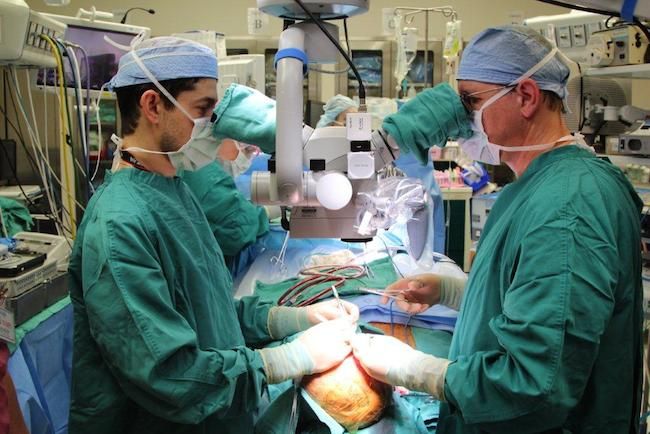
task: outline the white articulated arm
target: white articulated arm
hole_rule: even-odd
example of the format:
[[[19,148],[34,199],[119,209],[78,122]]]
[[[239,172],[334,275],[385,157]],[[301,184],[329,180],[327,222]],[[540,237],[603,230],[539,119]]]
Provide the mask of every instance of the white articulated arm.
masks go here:
[[[276,159],[277,169],[276,173],[277,181],[278,198],[282,203],[291,204],[299,204],[303,198],[302,175],[302,168],[303,82],[303,74],[307,60],[304,50],[305,34],[301,28],[291,27],[282,32],[280,40],[277,61],[277,92],[276,96],[277,104]]]

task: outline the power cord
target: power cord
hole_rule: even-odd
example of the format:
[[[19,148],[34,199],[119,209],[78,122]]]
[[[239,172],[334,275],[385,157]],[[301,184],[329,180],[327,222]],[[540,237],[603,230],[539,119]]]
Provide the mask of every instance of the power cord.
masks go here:
[[[295,1],[319,28],[338,50],[342,55],[352,70],[359,84],[359,93],[360,105],[365,105],[366,95],[365,87],[358,71],[352,60],[330,33],[323,27],[322,22],[311,13],[301,0],[295,0]]]

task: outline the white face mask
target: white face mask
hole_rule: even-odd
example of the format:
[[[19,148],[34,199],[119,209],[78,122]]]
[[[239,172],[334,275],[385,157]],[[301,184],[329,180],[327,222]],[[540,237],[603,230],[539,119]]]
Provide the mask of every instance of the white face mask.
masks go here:
[[[208,116],[203,118],[193,119],[194,125],[190,138],[178,151],[167,153],[171,163],[177,170],[196,171],[216,160],[217,156],[217,150],[219,143],[212,135],[214,123]]]
[[[213,137],[212,132],[214,124],[214,119],[207,117],[194,119],[187,111],[160,83],[153,75],[138,56],[133,49],[133,59],[144,73],[167,99],[173,104],[189,119],[194,123],[193,129],[189,140],[176,151],[155,151],[137,147],[130,147],[128,150],[134,150],[146,153],[164,155],[168,156],[172,165],[176,168],[177,172],[181,170],[196,171],[209,164],[217,159],[217,149],[220,143]],[[113,139],[119,148],[116,151],[116,158],[120,158],[120,150],[126,149],[122,148],[122,141]],[[113,163],[115,168],[116,162]]]
[[[468,139],[459,139],[458,143],[470,159],[492,165],[498,165],[501,163],[500,152],[515,152],[538,151],[552,148],[557,143],[571,140],[575,141],[582,147],[594,150],[585,143],[582,135],[570,135],[562,137],[550,143],[522,146],[508,146],[498,145],[490,142],[483,126],[483,114],[485,109],[514,89],[518,83],[530,77],[534,74],[550,61],[558,52],[558,48],[553,48],[544,58],[518,79],[503,88],[493,96],[486,101],[479,110],[474,112],[472,122],[473,136]]]
[[[223,168],[228,173],[234,178],[247,171],[252,164],[252,160],[259,152],[255,146],[245,144],[235,141],[238,151],[237,157],[233,160],[224,160],[220,159],[219,161]]]

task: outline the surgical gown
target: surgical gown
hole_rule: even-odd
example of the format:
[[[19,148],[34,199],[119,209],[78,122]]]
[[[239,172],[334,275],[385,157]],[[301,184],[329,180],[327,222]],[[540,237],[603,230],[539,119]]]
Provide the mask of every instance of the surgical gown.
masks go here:
[[[490,212],[470,275],[450,351],[451,364],[446,373],[445,394],[448,401],[442,408],[438,434],[499,433],[578,433],[629,434],[638,432],[641,361],[642,298],[639,218],[642,204],[633,188],[618,168],[575,146],[567,146],[543,154],[533,161],[521,178],[504,189]]]
[[[267,233],[269,229],[268,218],[263,208],[254,205],[239,192],[232,177],[221,168],[216,161],[197,171],[184,171],[181,176],[196,197],[206,216],[211,229],[223,253],[226,264],[230,267],[242,250],[251,245],[260,237]]]
[[[71,260],[71,297],[74,308],[74,340],[70,434],[147,433],[244,433],[253,431],[253,413],[259,402],[266,382],[261,357],[246,346],[261,344],[270,340],[266,325],[270,305],[259,303],[255,297],[235,302],[230,296],[231,279],[225,267],[220,249],[194,196],[180,178],[167,178],[135,169],[123,169],[107,177],[90,202],[79,230]]]

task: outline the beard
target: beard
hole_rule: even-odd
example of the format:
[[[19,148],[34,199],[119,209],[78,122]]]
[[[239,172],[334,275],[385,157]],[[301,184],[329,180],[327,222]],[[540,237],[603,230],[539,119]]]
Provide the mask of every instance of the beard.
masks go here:
[[[163,152],[173,152],[178,150],[179,146],[174,138],[171,134],[165,132],[162,135],[160,141],[160,150]]]

